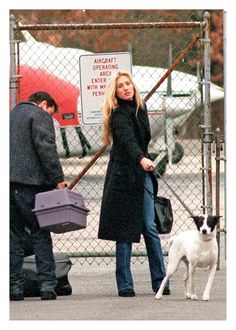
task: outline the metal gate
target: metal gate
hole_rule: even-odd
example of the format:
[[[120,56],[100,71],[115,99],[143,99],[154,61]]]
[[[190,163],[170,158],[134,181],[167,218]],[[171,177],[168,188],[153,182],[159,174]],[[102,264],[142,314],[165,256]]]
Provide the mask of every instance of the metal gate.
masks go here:
[[[101,124],[84,125],[81,119],[80,84],[79,73],[79,58],[81,54],[120,52],[128,51],[132,54],[133,62],[132,71],[135,80],[147,104],[151,126],[152,138],[149,151],[157,164],[157,168],[161,176],[159,180],[159,194],[169,197],[172,201],[175,221],[171,235],[177,232],[192,227],[192,222],[186,209],[178,199],[182,200],[193,213],[223,214],[220,192],[220,166],[222,138],[218,130],[216,135],[212,133],[211,116],[211,101],[223,98],[224,94],[222,89],[210,82],[210,14],[206,12],[202,20],[197,21],[161,22],[87,23],[75,24],[24,24],[11,15],[10,20],[10,50],[11,64],[10,87],[10,102],[12,107],[19,101],[27,100],[28,95],[38,89],[49,91],[55,98],[61,110],[60,114],[54,118],[57,140],[58,151],[67,181],[71,182],[80,172],[85,173],[74,189],[82,194],[86,201],[86,205],[90,210],[87,229],[60,235],[53,234],[54,250],[66,253],[81,263],[109,263],[114,260],[114,243],[97,239],[100,206],[104,180],[110,150],[102,150],[101,135]],[[87,44],[91,48],[83,49],[54,46],[62,35],[73,35],[73,39],[88,40]],[[142,262],[147,258],[143,239],[139,244],[134,244],[132,262]],[[86,167],[101,149],[101,155],[89,169]],[[162,235],[161,240],[164,251],[169,235]],[[216,171],[212,174],[212,160],[217,159]],[[216,159],[212,153],[212,144],[216,140]],[[179,199],[169,189],[165,182],[172,187]],[[220,221],[219,232],[224,228],[224,221]],[[216,173],[216,186],[212,180]],[[217,188],[215,198],[213,186]],[[102,43],[102,38],[110,41]],[[216,200],[215,206],[212,199]]]

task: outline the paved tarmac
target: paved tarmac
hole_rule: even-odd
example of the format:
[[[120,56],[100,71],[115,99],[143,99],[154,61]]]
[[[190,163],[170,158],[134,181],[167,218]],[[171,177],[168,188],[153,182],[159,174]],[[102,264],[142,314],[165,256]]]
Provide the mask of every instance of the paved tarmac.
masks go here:
[[[132,268],[135,286],[136,296],[132,298],[125,298],[117,296],[114,272],[115,267],[113,262],[108,265],[90,266],[80,265],[77,261],[69,272],[69,279],[73,289],[73,293],[69,296],[60,296],[54,301],[41,301],[40,298],[27,298],[23,301],[15,302],[10,302],[10,320],[117,320],[226,320],[226,264],[224,258],[224,254],[221,255],[221,269],[217,271],[211,294],[211,300],[207,302],[201,300],[201,298],[207,278],[207,269],[198,269],[196,273],[196,288],[198,296],[198,301],[185,300],[183,293],[183,278],[185,270],[185,266],[181,264],[178,271],[171,279],[171,296],[165,296],[159,301],[155,300],[151,287],[148,265],[146,261],[142,264],[138,263],[133,264]]]

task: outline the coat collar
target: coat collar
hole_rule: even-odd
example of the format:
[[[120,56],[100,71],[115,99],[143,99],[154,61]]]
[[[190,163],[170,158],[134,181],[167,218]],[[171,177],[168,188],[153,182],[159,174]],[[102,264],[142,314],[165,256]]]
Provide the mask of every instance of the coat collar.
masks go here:
[[[126,106],[134,108],[136,111],[136,101],[134,100],[130,101],[124,100],[120,98],[117,98],[118,105],[121,106]]]

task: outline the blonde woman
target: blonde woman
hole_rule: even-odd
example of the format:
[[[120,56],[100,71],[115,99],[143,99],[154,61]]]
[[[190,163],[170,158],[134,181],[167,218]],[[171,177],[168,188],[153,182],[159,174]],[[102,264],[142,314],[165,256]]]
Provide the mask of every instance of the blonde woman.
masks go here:
[[[119,297],[134,297],[135,293],[131,270],[132,243],[139,243],[142,233],[145,241],[149,263],[153,292],[157,291],[165,275],[165,268],[161,246],[155,223],[154,202],[153,198],[149,192],[157,194],[157,182],[153,173],[155,166],[148,154],[148,145],[151,138],[150,129],[146,106],[142,99],[130,73],[125,71],[118,71],[111,79],[106,91],[103,106],[103,142],[107,145],[112,144],[105,181],[102,202],[98,237],[102,239],[116,241],[116,278]],[[164,294],[170,294],[169,287],[165,287]]]

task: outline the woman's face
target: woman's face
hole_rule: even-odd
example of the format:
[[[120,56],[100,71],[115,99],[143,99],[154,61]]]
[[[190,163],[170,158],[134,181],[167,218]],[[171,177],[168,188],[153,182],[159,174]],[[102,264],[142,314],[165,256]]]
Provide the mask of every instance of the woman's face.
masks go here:
[[[125,76],[122,76],[118,78],[116,84],[116,96],[124,100],[130,101],[133,100],[134,92],[134,87],[132,83],[129,79],[129,78]]]

